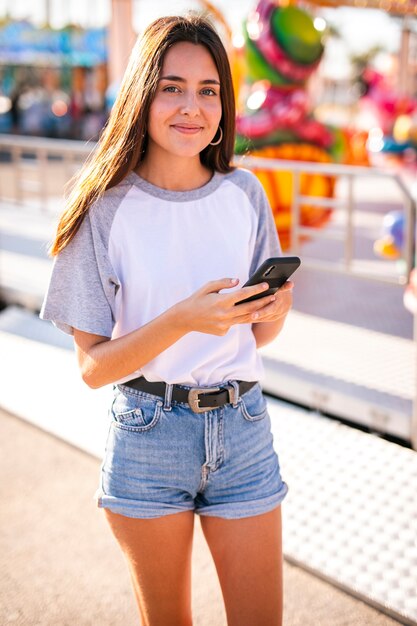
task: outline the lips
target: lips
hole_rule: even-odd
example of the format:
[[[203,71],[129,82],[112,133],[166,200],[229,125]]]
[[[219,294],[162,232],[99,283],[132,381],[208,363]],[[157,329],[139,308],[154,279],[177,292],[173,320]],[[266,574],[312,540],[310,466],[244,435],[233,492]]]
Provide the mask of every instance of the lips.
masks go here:
[[[201,131],[202,127],[201,126],[193,125],[180,124],[176,124],[171,126],[173,129],[181,133],[186,134],[195,134]]]

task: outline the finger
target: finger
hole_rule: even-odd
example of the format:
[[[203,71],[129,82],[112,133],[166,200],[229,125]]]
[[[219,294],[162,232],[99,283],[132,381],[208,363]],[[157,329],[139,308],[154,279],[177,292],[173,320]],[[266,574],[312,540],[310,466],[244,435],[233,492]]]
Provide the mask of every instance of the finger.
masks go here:
[[[252,314],[250,315],[243,315],[236,317],[233,321],[233,325],[238,324],[242,324],[247,323],[251,324],[252,323],[264,321],[263,318],[259,317],[254,319]]]
[[[265,282],[266,283],[258,283],[258,284],[246,287],[242,287],[242,288],[227,295],[230,296],[230,303],[234,304],[238,304],[240,301],[252,296],[259,294],[269,289],[269,285]]]
[[[270,303],[258,310],[251,313],[250,317],[250,321],[254,322],[255,321],[267,321],[274,318],[279,316],[280,308],[275,301]]]
[[[252,317],[255,316],[255,318],[263,318],[266,316],[277,315],[281,312],[283,307],[276,301],[269,302],[263,307],[252,314]]]
[[[277,294],[274,296],[269,295],[246,305],[239,305],[232,308],[240,313],[246,306],[246,315],[240,315],[234,317],[233,324],[241,317],[244,318],[246,322],[263,321],[274,321],[287,315],[292,305],[292,298],[285,297],[285,299]],[[255,306],[250,307],[250,305],[259,305],[256,309]]]
[[[294,287],[294,283],[291,281],[286,281],[282,287],[280,287],[279,292],[292,291]]]
[[[285,318],[288,312],[285,312],[281,314],[273,313],[269,313],[263,312],[267,309],[265,308],[257,312],[249,315],[239,316],[233,320],[233,324],[252,323],[268,322],[272,322],[277,321],[282,318]],[[259,317],[253,317],[256,313]]]
[[[231,288],[235,287],[239,282],[239,278],[221,278],[223,279],[214,280],[207,283],[200,289],[201,293],[205,294],[218,292],[223,289]]]
[[[254,314],[252,314],[252,318],[256,320],[258,317],[258,322],[261,318],[262,320],[266,317],[271,320],[280,318],[288,314],[292,307],[292,302],[288,300],[284,302],[277,300],[276,302],[269,304],[258,311],[254,312],[258,314],[257,316],[253,317]]]
[[[277,296],[269,294],[265,296],[252,301],[247,303],[239,304],[239,302],[236,306],[232,306],[229,310],[228,317],[233,319],[245,316],[249,316],[255,312],[265,308],[265,306],[275,302]]]

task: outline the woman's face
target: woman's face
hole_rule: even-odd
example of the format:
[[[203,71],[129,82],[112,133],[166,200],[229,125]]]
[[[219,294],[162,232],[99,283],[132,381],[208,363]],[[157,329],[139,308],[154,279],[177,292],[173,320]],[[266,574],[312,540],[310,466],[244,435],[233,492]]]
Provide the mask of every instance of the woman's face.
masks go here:
[[[165,56],[155,97],[150,108],[148,123],[148,154],[156,154],[162,151],[181,157],[195,157],[212,141],[219,139],[218,128],[222,113],[220,90],[220,80],[216,66],[211,55],[205,47],[187,42],[180,42],[171,47]]]

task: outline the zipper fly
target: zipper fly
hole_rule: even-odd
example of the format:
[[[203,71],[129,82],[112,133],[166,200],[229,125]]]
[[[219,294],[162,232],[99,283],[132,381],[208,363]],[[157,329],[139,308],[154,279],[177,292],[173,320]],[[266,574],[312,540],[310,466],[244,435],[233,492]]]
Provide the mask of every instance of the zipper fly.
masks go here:
[[[223,461],[224,451],[224,437],[223,426],[224,412],[222,408],[216,410],[205,412],[205,462],[202,466],[201,471],[201,479],[199,491],[203,491],[207,483],[209,473],[217,470]]]

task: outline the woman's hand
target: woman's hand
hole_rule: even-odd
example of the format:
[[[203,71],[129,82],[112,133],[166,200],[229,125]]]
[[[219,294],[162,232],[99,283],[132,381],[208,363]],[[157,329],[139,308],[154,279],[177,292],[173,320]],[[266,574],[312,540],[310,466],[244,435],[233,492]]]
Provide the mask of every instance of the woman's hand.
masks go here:
[[[288,280],[279,290],[275,295],[276,297],[275,301],[269,304],[259,311],[259,318],[252,323],[252,330],[255,337],[257,347],[259,348],[271,342],[276,338],[283,328],[286,317],[292,305],[292,299],[293,283]]]
[[[292,300],[293,302],[292,294],[294,285],[292,281],[287,281],[275,294],[275,300],[269,303],[257,312],[259,316],[253,323],[264,322],[274,322],[282,319],[286,317],[292,306]]]
[[[226,278],[208,282],[188,298],[174,305],[177,319],[183,324],[186,332],[195,331],[222,336],[226,334],[232,325],[244,323],[252,323],[256,321],[265,321],[262,311],[266,311],[266,315],[272,315],[266,306],[277,303],[276,296],[266,296],[262,298],[235,306],[239,301],[267,290],[269,287],[267,283],[263,283],[243,288],[233,292],[219,294],[221,290],[234,287],[238,284],[238,280]],[[282,305],[278,309],[282,311]]]

